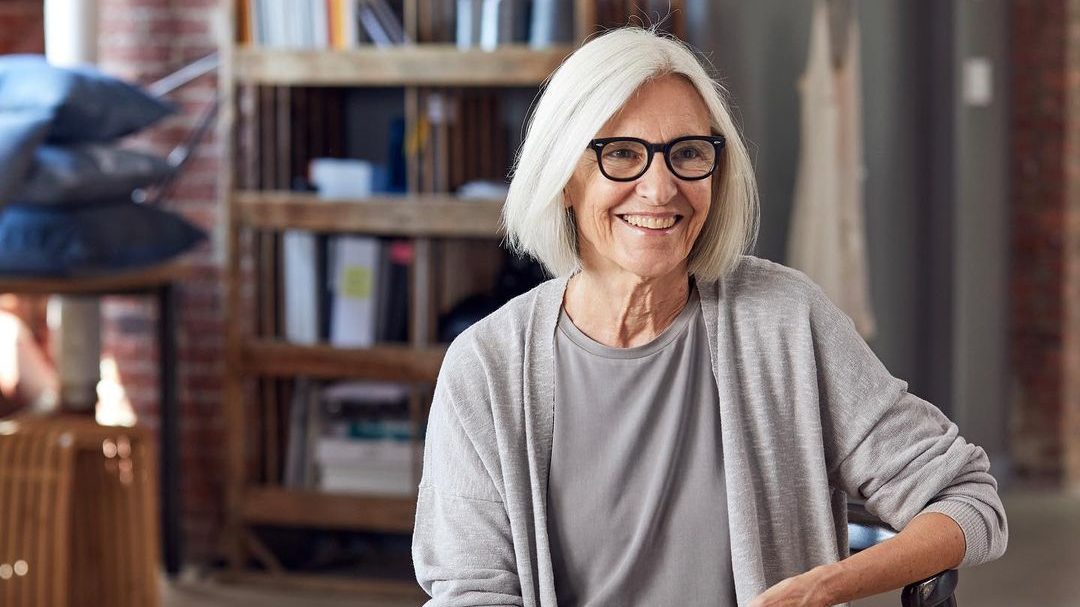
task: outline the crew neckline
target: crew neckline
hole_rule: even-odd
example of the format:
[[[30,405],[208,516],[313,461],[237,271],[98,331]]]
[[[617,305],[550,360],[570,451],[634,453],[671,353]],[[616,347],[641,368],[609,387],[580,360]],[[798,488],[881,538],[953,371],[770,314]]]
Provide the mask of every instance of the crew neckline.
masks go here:
[[[644,344],[627,348],[617,348],[600,343],[588,336],[577,327],[566,313],[564,306],[560,306],[558,325],[559,330],[577,346],[591,354],[610,359],[627,359],[642,358],[656,353],[665,348],[686,331],[691,319],[700,308],[699,299],[695,281],[691,280],[689,297],[686,303],[674,321],[652,340]]]

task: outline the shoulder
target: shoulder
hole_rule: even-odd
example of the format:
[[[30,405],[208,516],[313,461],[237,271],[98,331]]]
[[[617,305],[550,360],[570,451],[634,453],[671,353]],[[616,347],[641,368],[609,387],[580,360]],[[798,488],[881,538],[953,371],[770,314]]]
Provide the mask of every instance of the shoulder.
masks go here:
[[[782,317],[829,314],[833,306],[824,291],[803,272],[766,259],[745,255],[731,272],[713,286],[722,304],[735,312]]]
[[[731,327],[733,333],[724,333],[732,337],[751,335],[781,343],[790,343],[792,339],[819,339],[835,333],[847,333],[854,330],[850,318],[835,306],[822,289],[803,272],[771,261],[751,256],[744,256],[731,272],[719,280],[699,286],[703,303],[703,312],[723,326]]]

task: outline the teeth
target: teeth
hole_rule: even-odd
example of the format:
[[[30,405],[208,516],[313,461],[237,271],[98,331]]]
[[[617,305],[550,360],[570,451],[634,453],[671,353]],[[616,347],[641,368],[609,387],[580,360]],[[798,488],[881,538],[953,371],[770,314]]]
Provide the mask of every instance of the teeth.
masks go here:
[[[636,226],[654,229],[665,229],[671,227],[677,222],[675,216],[656,217],[641,215],[624,215],[623,218],[629,223]]]

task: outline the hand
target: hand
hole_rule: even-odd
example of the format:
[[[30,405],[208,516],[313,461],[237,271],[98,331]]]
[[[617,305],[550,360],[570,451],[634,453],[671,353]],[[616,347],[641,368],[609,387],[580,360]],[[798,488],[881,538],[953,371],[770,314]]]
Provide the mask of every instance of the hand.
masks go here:
[[[826,572],[823,566],[800,575],[785,579],[773,586],[750,602],[749,607],[830,607],[834,604],[829,599],[825,583]]]

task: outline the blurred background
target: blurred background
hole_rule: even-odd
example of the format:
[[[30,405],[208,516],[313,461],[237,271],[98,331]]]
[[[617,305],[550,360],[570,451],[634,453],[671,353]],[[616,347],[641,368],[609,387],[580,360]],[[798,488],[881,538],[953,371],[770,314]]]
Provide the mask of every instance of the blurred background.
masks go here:
[[[831,217],[806,185],[833,178],[853,183],[842,204],[858,220],[843,225],[857,246],[832,261],[864,268],[839,289],[853,291],[862,333],[891,372],[953,419],[967,439],[987,449],[1010,515],[1011,545],[1005,559],[960,574],[961,604],[1080,606],[1080,390],[1080,4],[1066,0],[637,0],[2,0],[0,7],[0,242],[0,604],[24,605],[51,583],[48,604],[185,605],[415,605],[423,599],[411,581],[409,534],[430,388],[445,344],[471,323],[545,278],[535,263],[510,257],[499,246],[498,211],[529,109],[551,69],[583,38],[603,27],[655,23],[699,49],[726,90],[751,150],[761,191],[762,223],[755,255],[805,269],[794,241],[818,242]],[[815,117],[806,92],[816,86],[847,87],[832,131]],[[855,151],[848,161],[815,173],[809,159],[839,145]],[[18,513],[41,512],[37,527],[3,511],[5,495]],[[859,604],[900,604],[896,593]]]

